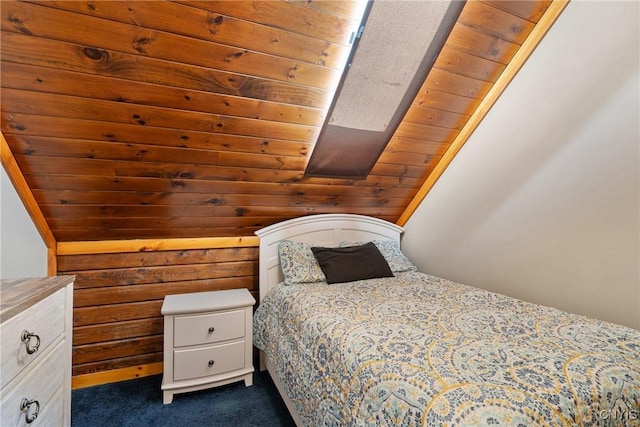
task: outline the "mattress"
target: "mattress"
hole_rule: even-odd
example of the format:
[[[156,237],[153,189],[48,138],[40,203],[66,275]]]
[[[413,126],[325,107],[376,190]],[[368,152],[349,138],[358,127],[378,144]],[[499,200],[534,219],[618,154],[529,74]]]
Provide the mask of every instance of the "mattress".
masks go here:
[[[510,426],[634,426],[640,423],[640,331],[538,305],[413,271],[389,277],[328,285],[324,283],[277,285],[264,297],[254,316],[254,344],[268,355],[272,371],[282,384],[299,417],[309,426],[415,426],[505,425]]]

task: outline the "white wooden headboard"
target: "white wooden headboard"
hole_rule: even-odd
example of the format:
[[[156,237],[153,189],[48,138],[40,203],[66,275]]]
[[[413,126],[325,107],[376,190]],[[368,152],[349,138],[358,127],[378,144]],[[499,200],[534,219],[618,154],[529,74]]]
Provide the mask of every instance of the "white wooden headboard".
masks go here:
[[[377,239],[383,239],[399,241],[403,228],[390,222],[368,216],[349,214],[318,214],[288,220],[260,229],[254,233],[260,238],[259,255],[259,282],[260,302],[271,288],[283,280],[278,254],[278,243],[283,240],[289,240],[312,243],[327,247],[338,246],[341,241],[367,241]]]

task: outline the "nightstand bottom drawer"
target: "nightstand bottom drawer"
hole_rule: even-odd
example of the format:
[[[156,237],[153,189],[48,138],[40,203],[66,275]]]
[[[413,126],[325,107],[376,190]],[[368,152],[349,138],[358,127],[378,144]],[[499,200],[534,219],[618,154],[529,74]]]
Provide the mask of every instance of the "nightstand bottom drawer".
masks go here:
[[[226,344],[194,349],[174,350],[174,381],[184,380],[216,375],[244,368],[245,358],[245,341],[240,341]]]

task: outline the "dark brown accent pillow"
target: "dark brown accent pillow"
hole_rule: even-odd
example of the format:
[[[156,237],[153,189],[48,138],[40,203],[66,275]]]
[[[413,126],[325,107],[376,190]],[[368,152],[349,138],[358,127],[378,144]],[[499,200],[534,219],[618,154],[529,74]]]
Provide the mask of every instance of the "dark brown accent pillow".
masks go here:
[[[374,243],[369,242],[364,245],[338,248],[312,247],[311,249],[316,257],[321,268],[326,277],[326,282],[330,284],[385,277],[393,277],[393,273],[390,268],[386,260]]]

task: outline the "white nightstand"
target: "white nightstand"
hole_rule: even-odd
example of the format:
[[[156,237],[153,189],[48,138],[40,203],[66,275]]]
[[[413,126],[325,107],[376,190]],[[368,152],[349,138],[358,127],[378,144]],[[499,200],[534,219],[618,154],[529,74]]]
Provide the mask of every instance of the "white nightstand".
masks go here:
[[[251,386],[253,381],[252,317],[255,300],[247,289],[228,290],[169,295],[165,297],[161,312],[164,316],[164,373],[161,387],[163,391],[163,404],[172,403],[174,394],[204,389],[243,380],[246,386]]]

